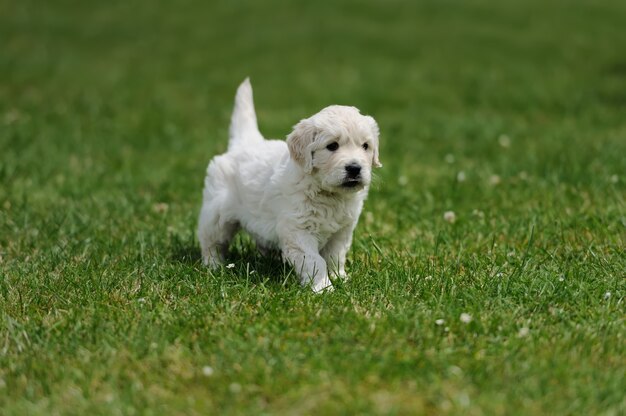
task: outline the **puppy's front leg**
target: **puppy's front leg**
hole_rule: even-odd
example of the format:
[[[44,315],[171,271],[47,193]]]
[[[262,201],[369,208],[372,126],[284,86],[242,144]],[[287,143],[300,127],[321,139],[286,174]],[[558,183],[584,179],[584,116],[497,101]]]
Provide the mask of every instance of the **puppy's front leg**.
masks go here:
[[[283,258],[291,264],[300,278],[302,285],[311,285],[312,290],[317,293],[327,289],[332,289],[332,284],[328,276],[327,266],[325,260],[318,254],[318,244],[316,239],[311,235],[305,232],[301,231],[296,233],[286,233],[281,240]]]
[[[350,226],[340,230],[332,236],[321,252],[322,257],[324,258],[330,271],[335,274],[344,279],[348,277],[345,270],[346,255],[350,248],[352,241],[352,236],[354,227]]]

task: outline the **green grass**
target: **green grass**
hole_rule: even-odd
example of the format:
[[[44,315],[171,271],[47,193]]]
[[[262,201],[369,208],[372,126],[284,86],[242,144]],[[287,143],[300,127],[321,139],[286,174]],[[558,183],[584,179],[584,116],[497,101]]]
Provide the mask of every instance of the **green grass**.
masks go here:
[[[0,0],[0,414],[379,414],[625,414],[626,379],[626,211],[626,4],[622,1],[318,1],[287,5],[277,1],[180,1],[170,5],[146,0],[105,2]],[[351,104],[374,116],[381,126],[381,169],[357,229],[348,267],[352,279],[332,293],[316,296],[300,288],[292,271],[275,259],[259,258],[244,235],[232,247],[233,268],[211,274],[201,266],[194,234],[204,171],[210,158],[226,149],[228,121],[235,87],[247,75],[252,76],[261,130],[269,137],[284,137],[295,122],[330,104]],[[449,209],[457,213],[455,224],[442,219]],[[472,315],[470,324],[459,320],[462,312]]]

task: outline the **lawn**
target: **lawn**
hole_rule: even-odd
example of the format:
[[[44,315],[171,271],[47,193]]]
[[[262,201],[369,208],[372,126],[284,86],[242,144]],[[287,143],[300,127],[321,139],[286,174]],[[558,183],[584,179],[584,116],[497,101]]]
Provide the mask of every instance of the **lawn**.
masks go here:
[[[310,1],[147,1],[0,0],[0,413],[7,415],[92,414],[545,414],[626,414],[626,29],[626,2],[621,0],[529,1]],[[213,274],[202,267],[195,232],[204,172],[211,157],[226,150],[228,122],[235,88],[246,75],[252,78],[261,131],[268,137],[284,138],[295,123],[331,104],[350,104],[375,117],[381,128],[381,163],[357,230],[347,266],[352,279],[329,294],[315,295],[300,287],[293,272],[276,259],[259,257],[244,234],[233,243],[229,267]]]

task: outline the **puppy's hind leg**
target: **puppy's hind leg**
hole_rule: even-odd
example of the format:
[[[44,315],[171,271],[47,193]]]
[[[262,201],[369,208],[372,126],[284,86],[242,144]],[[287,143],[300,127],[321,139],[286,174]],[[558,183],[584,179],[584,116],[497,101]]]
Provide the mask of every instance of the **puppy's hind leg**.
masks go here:
[[[220,214],[219,204],[209,203],[204,204],[200,214],[198,232],[198,237],[200,244],[203,264],[212,269],[219,267],[224,261],[226,255],[231,241],[238,229],[238,223],[224,220]]]

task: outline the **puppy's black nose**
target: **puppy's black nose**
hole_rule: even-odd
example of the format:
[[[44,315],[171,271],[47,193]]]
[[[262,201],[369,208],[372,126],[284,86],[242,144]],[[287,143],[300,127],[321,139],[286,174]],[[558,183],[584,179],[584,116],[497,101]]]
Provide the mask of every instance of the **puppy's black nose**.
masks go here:
[[[353,179],[358,177],[361,171],[361,166],[355,163],[351,163],[351,164],[345,166],[345,169],[347,173],[347,177]]]

